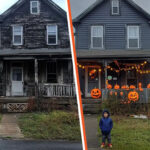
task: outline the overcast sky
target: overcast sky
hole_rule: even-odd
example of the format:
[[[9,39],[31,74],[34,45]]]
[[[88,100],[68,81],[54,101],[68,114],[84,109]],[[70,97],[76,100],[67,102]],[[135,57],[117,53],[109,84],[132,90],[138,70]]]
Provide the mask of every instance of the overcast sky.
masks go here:
[[[19,0],[0,0],[0,15],[2,13],[15,3]],[[67,9],[66,0],[52,0],[55,2],[64,9],[66,10]]]

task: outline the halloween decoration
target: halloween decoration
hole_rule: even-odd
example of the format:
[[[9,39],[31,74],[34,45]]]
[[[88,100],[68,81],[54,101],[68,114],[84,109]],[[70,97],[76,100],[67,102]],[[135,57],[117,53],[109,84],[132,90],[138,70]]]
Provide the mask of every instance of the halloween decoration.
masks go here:
[[[97,74],[97,70],[95,69],[91,70],[89,73],[89,77],[90,75],[91,79],[95,79],[95,78]]]
[[[107,87],[107,89],[112,89],[112,85],[110,84],[108,84]]]
[[[96,99],[100,98],[102,93],[101,94],[101,90],[97,89],[93,89],[92,91],[91,89],[91,97],[95,99]]]
[[[150,89],[150,84],[149,85],[148,83],[147,88]]]
[[[120,86],[116,84],[114,87],[114,89],[118,90],[120,87]]]
[[[124,90],[126,89],[126,85],[124,85],[120,88]]]
[[[140,92],[144,91],[142,87],[142,83],[140,81],[139,86],[139,91],[142,91]]]
[[[136,87],[134,85],[130,85],[130,89],[136,89]]]
[[[113,91],[110,91],[110,96],[114,95],[113,94]]]
[[[117,94],[119,93],[115,92],[115,96],[119,95]]]
[[[135,102],[139,100],[139,93],[135,91],[132,91],[128,93],[128,100],[131,101]]]
[[[122,92],[120,92],[120,96],[123,96],[125,94]]]

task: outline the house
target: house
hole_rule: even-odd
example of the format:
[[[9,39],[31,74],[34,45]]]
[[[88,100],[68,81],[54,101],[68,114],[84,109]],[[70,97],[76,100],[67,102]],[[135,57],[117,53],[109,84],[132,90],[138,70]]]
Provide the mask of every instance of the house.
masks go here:
[[[37,97],[40,95],[47,97],[74,97],[75,93],[73,79],[73,75],[71,55],[70,44],[69,38],[67,21],[66,12],[51,0],[20,0],[0,16],[0,95],[2,99],[10,97]]]
[[[97,88],[102,90],[102,98],[104,98],[109,88],[113,89],[117,89],[119,84],[119,89],[123,89],[125,87],[132,87],[137,88],[142,87],[143,92],[141,92],[141,96],[143,100],[148,100],[148,89],[150,81],[150,28],[150,14],[138,5],[132,0],[98,0],[89,7],[73,20],[74,25],[75,29],[75,37],[76,47],[80,77],[81,89],[84,97],[86,98],[91,97],[91,89]]]

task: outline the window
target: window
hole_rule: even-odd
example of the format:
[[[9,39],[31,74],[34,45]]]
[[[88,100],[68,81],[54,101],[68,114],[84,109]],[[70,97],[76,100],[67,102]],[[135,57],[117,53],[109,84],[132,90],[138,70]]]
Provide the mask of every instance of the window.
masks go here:
[[[112,0],[112,15],[119,15],[119,0]]]
[[[13,45],[22,45],[23,43],[23,27],[18,25],[14,26],[13,27]]]
[[[48,62],[47,65],[47,82],[50,83],[57,83],[57,69],[56,68],[57,66],[55,61],[50,61],[52,62]]]
[[[31,1],[30,4],[30,10],[31,14],[39,14],[40,13],[39,2],[40,1]]]
[[[139,26],[128,26],[127,29],[127,36],[128,34],[127,39],[128,37],[127,42],[128,48],[139,48],[139,40],[140,42],[139,35]]]
[[[47,28],[47,44],[50,45],[57,45],[57,39],[58,41],[57,32],[57,25],[48,25]]]
[[[92,26],[91,29],[91,48],[103,48],[103,26]]]

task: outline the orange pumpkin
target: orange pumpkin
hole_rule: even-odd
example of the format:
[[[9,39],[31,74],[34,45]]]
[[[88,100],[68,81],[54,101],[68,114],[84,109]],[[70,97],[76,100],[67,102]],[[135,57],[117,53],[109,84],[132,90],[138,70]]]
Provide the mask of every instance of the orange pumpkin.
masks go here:
[[[123,89],[125,90],[126,89],[126,85],[124,85],[120,88]]]
[[[119,93],[115,92],[115,96],[117,96],[117,94]]]
[[[112,85],[110,84],[108,84],[107,87],[107,89],[112,89]]]
[[[139,82],[139,88],[142,88],[142,84],[143,83]]]
[[[150,84],[149,85],[148,83],[147,88],[150,89]]]
[[[143,88],[139,88],[139,91],[143,92],[145,90]]]
[[[96,99],[100,98],[102,93],[101,94],[101,90],[97,89],[93,89],[92,91],[91,89],[91,97],[95,99]]]
[[[113,95],[113,91],[110,91],[110,95],[112,96]]]
[[[134,102],[139,100],[139,93],[135,91],[132,91],[128,93],[128,99],[129,101],[133,101]]]
[[[120,89],[120,86],[116,84],[114,87],[115,90],[116,88],[116,90]]]
[[[136,87],[134,85],[130,85],[130,89],[136,89]]]
[[[123,96],[125,94],[122,92],[120,92],[120,96]]]

